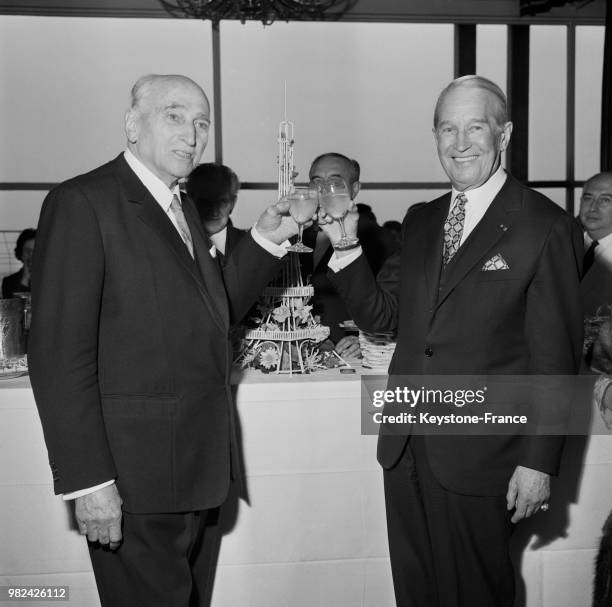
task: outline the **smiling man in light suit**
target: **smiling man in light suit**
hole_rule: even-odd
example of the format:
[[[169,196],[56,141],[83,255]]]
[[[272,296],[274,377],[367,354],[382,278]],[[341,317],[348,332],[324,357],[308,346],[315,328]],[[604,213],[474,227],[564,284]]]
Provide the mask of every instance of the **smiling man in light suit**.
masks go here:
[[[579,366],[582,334],[579,283],[582,248],[581,236],[572,218],[544,196],[521,185],[501,167],[500,157],[510,141],[512,124],[508,121],[505,96],[496,84],[479,76],[465,76],[450,83],[439,96],[434,113],[434,133],[439,159],[452,184],[453,191],[405,215],[401,251],[384,265],[376,281],[359,249],[336,252],[330,263],[332,278],[360,329],[372,331],[398,330],[397,346],[389,370],[390,377],[405,375],[539,375],[574,374]],[[380,432],[378,455],[384,474],[389,544],[397,604],[402,607],[513,607],[514,581],[508,546],[512,524],[547,508],[550,475],[556,474],[564,440],[555,436],[422,436],[412,428],[394,433]],[[337,224],[328,222],[324,227],[333,243],[339,239]],[[357,214],[353,209],[345,222],[348,232],[355,234]]]
[[[200,607],[210,593],[211,565],[207,557],[206,537],[218,507],[225,501],[232,481],[241,481],[230,386],[231,347],[228,338],[230,323],[240,319],[278,268],[278,258],[285,250],[277,245],[298,231],[282,203],[268,207],[249,236],[242,239],[222,273],[191,201],[182,196],[177,183],[197,166],[208,139],[210,106],[202,89],[188,77],[152,75],[138,79],[132,90],[132,102],[124,120],[128,148],[108,164],[61,184],[47,195],[41,214],[32,277],[33,316],[29,356],[31,380],[44,431],[56,492],[74,500],[79,531],[87,536],[102,607]]]

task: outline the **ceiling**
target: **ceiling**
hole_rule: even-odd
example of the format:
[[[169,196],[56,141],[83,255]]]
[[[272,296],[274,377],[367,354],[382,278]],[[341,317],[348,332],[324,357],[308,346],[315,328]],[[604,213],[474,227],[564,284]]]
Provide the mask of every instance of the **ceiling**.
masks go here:
[[[354,5],[341,19],[346,21],[421,22],[489,23],[553,23],[604,24],[606,0],[593,0],[555,9],[536,17],[519,17],[519,0],[355,0]],[[0,0],[0,14],[23,15],[115,17],[168,18],[168,14],[157,0]]]

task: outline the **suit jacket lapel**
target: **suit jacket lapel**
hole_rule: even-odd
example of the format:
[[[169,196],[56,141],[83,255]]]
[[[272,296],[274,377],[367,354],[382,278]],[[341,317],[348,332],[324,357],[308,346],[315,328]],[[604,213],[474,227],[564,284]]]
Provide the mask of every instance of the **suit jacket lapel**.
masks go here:
[[[127,198],[130,203],[136,205],[138,217],[156,233],[162,243],[167,246],[179,264],[191,277],[195,281],[200,292],[213,317],[222,328],[226,329],[229,323],[224,321],[224,315],[221,311],[221,306],[225,306],[225,317],[227,313],[226,297],[219,274],[218,279],[223,290],[223,298],[214,299],[220,295],[212,279],[213,287],[208,285],[208,275],[203,273],[192,257],[177,231],[158,203],[134,173],[121,155],[117,160],[117,164],[120,177],[126,189]],[[187,219],[194,242],[194,250],[198,259],[202,256],[202,252],[197,249],[194,234],[193,220]],[[201,237],[196,225],[195,230],[198,234],[198,247],[202,248]],[[214,263],[207,249],[206,254],[213,264]]]
[[[474,267],[505,233],[510,230],[513,222],[513,212],[522,206],[520,191],[512,192],[516,188],[513,180],[509,175],[504,185],[490,205],[483,217],[459,249],[455,256],[448,265],[445,271],[447,273],[446,280],[438,296],[437,307],[445,300],[457,285]]]
[[[431,213],[428,219],[428,223],[423,231],[424,242],[422,247],[424,258],[425,275],[429,297],[430,309],[434,308],[438,299],[438,294],[440,275],[442,263],[443,237],[444,233],[443,228],[448,212],[450,203],[450,192],[433,203]]]
[[[213,306],[219,319],[226,328],[230,323],[227,296],[220,267],[216,260],[211,257],[210,252],[211,244],[203,229],[196,209],[193,203],[187,196],[183,194],[183,210],[191,232],[195,255],[200,273],[203,278]]]

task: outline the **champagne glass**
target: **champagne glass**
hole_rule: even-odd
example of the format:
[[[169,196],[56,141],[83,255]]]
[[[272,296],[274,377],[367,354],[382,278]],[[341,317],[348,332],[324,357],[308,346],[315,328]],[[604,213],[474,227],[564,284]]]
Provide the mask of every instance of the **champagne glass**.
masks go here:
[[[344,219],[352,203],[348,187],[346,183],[343,179],[333,179],[320,184],[320,200],[321,208],[333,219],[339,222],[341,233],[341,239],[335,243],[332,243],[334,248],[339,250],[352,248],[359,243],[359,239],[355,237],[348,237],[345,230]]]
[[[288,251],[300,253],[308,253],[314,250],[302,243],[303,225],[311,221],[318,208],[318,192],[316,188],[309,186],[299,186],[294,188],[286,197],[290,204],[289,212],[291,216],[298,225],[298,239],[295,244],[287,248]]]

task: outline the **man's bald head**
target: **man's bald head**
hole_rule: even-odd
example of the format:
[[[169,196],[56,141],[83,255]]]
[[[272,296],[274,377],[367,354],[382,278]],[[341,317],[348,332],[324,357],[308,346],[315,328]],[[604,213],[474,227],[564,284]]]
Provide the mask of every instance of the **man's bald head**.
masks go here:
[[[313,160],[309,172],[309,178],[312,183],[319,184],[338,178],[342,179],[348,188],[352,199],[356,197],[360,189],[360,166],[357,161],[339,153],[329,152],[320,155]]]
[[[187,176],[198,165],[207,143],[210,123],[210,107],[207,97],[201,87],[188,77],[180,75],[149,75],[141,77],[134,85],[131,94],[131,106],[126,114],[125,127],[129,149],[148,169],[169,187],[173,188],[179,179]]]
[[[149,107],[153,99],[163,91],[175,87],[181,87],[192,88],[200,94],[209,106],[208,98],[202,88],[194,81],[186,76],[173,74],[169,75],[149,74],[141,77],[135,82],[131,90],[130,99],[130,108],[143,111]]]

